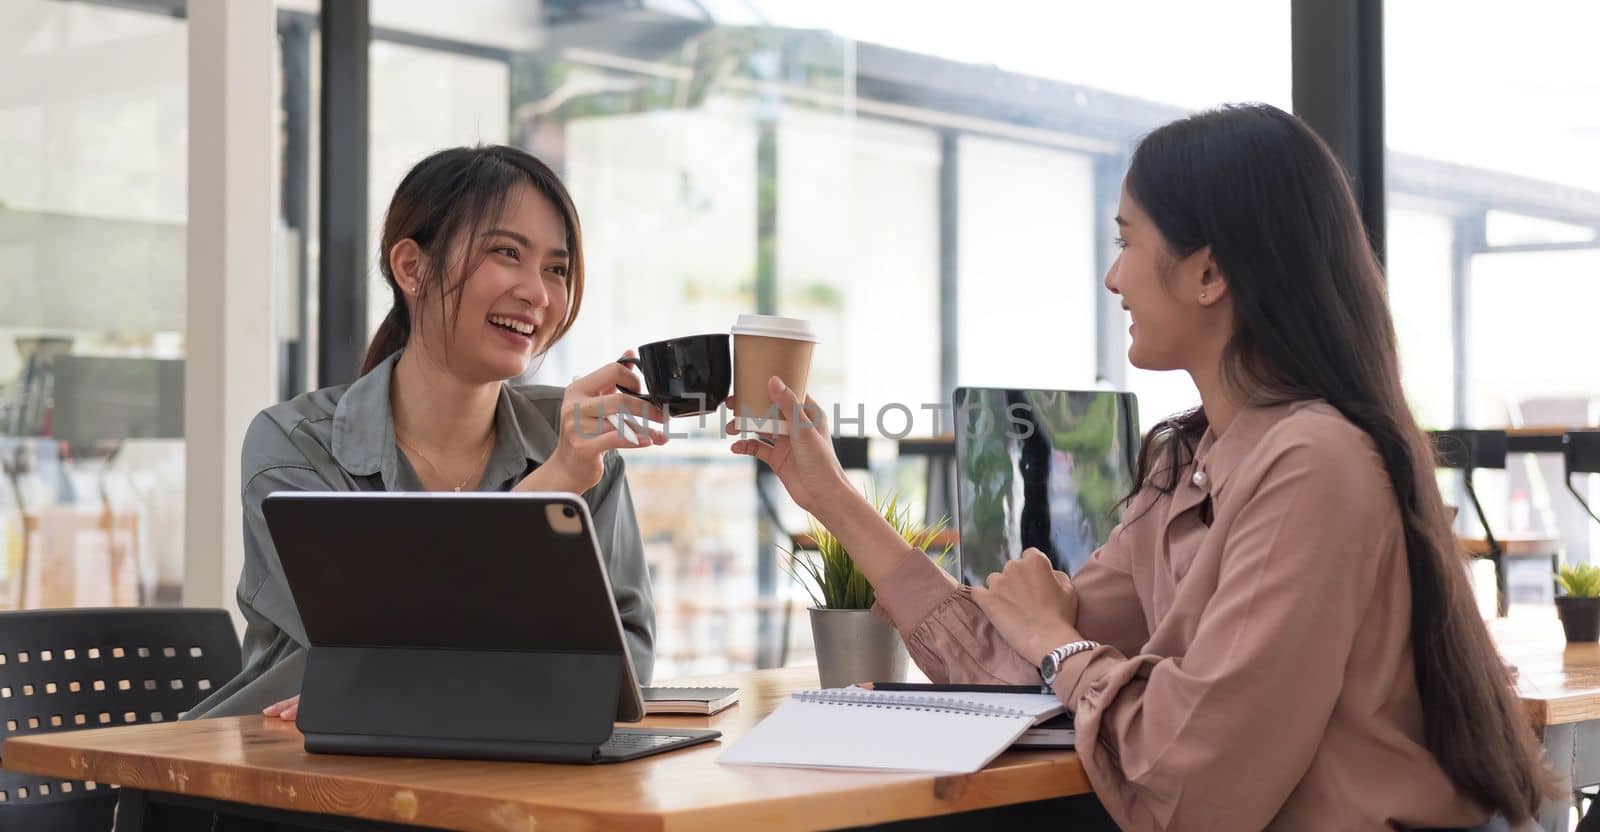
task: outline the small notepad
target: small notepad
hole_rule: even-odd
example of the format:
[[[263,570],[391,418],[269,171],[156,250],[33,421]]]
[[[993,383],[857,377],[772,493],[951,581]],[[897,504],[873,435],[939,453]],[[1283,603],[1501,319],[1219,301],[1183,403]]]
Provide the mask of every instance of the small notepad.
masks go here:
[[[738,687],[692,687],[670,686],[646,686],[641,689],[645,706],[645,713],[649,715],[666,714],[706,715],[715,714],[738,702],[740,693]]]
[[[1066,710],[1056,697],[1042,694],[966,693],[896,693],[844,688],[798,692],[724,752],[718,762],[733,764],[967,773],[978,771],[1034,725]]]

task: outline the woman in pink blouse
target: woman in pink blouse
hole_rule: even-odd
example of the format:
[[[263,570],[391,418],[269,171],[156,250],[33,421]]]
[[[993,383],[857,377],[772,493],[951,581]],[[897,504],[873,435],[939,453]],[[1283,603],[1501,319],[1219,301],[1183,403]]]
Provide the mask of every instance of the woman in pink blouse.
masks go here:
[[[1044,676],[1076,717],[1078,751],[1099,800],[1123,829],[1402,829],[1471,827],[1495,816],[1527,823],[1551,784],[1508,677],[1478,614],[1435,481],[1431,452],[1404,399],[1384,281],[1343,170],[1322,141],[1298,119],[1270,106],[1239,106],[1204,113],[1164,126],[1143,140],[1132,158],[1116,218],[1121,252],[1104,279],[1132,316],[1130,360],[1137,368],[1187,371],[1201,394],[1202,406],[1157,424],[1143,443],[1137,487],[1106,545],[1071,580],[1031,550],[978,588],[961,587],[902,541],[845,481],[815,402],[804,403],[811,425],[789,437],[739,440],[732,449],[770,464],[794,499],[840,538],[859,564],[920,667],[935,681],[1032,684]],[[775,378],[774,402],[802,407]]]

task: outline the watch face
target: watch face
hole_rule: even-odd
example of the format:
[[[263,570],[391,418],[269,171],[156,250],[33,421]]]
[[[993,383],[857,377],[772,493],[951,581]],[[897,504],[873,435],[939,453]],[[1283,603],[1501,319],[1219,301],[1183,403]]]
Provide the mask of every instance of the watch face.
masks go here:
[[[1045,657],[1041,663],[1041,675],[1047,683],[1053,680],[1059,669],[1059,664],[1056,654],[1052,652]]]

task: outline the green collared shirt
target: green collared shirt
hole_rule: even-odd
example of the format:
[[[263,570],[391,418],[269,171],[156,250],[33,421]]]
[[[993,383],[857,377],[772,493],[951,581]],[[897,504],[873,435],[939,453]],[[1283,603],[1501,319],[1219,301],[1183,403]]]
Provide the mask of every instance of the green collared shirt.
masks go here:
[[[188,718],[250,714],[299,692],[307,639],[262,514],[264,497],[276,491],[422,491],[424,486],[404,455],[397,451],[389,389],[398,353],[350,385],[318,390],[263,410],[249,426],[242,448],[245,562],[236,597],[246,623],[242,672],[190,711]],[[649,680],[653,664],[653,604],[641,538],[620,455],[607,452],[601,482],[582,495],[590,508],[635,666],[641,681]],[[477,491],[507,491],[547,459],[557,446],[562,388],[502,384],[495,414],[495,443]]]

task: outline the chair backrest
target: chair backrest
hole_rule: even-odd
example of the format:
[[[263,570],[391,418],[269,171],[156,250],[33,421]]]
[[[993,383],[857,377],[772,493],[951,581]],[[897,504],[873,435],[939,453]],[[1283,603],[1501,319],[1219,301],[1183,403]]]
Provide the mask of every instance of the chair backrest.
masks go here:
[[[241,667],[240,647],[228,613],[224,610],[120,608],[53,610],[0,613],[0,739],[58,731],[175,720],[217,687],[237,675]],[[108,827],[115,793],[95,784],[0,771],[0,827],[46,828],[43,813],[50,812],[49,828],[79,828],[103,816]]]
[[[851,436],[834,436],[832,441],[836,456],[840,463],[841,467],[847,470],[869,470],[870,466],[869,447],[869,438],[864,436],[859,437]]]
[[[1563,451],[1565,471],[1565,485],[1573,497],[1591,518],[1600,523],[1600,515],[1585,496],[1582,489],[1574,482],[1574,475],[1600,473],[1600,430],[1567,431],[1563,437]]]
[[[1461,470],[1505,468],[1508,451],[1507,434],[1504,430],[1453,429],[1429,431],[1433,444],[1437,467]]]
[[[1476,494],[1472,472],[1477,469],[1505,469],[1508,451],[1507,433],[1503,430],[1453,429],[1429,432],[1437,467],[1464,471],[1463,482],[1476,518],[1484,532],[1489,557],[1498,564],[1503,550],[1490,527],[1486,514]]]
[[[1563,448],[1566,471],[1570,473],[1600,473],[1600,430],[1567,431],[1563,438]]]

